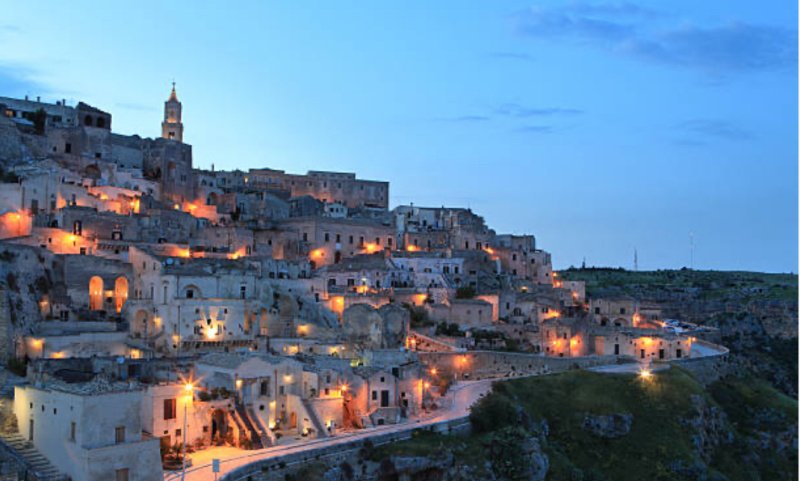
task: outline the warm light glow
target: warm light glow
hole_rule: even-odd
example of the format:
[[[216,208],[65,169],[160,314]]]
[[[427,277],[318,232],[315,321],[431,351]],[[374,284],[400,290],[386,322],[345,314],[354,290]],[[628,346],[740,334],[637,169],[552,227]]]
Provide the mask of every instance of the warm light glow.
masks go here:
[[[495,254],[495,250],[492,248],[487,246],[483,248],[484,251],[491,255],[493,255]]]
[[[243,385],[243,380],[241,379],[236,379],[235,383],[236,389],[241,389]]]
[[[174,210],[180,210],[180,205],[176,203],[173,207],[174,207]]]
[[[194,387],[192,383],[190,382],[188,382],[184,384],[184,392],[185,390],[188,394],[189,393],[193,392]]]
[[[310,252],[310,257],[313,258],[317,259],[321,258],[325,256],[325,251],[322,249],[315,249]]]
[[[51,358],[56,359],[61,359],[65,358],[65,354],[63,352],[59,351],[58,352],[54,352],[51,354]]]
[[[348,385],[346,384],[342,384],[340,387],[340,391],[343,393],[347,392],[348,388]]]
[[[435,368],[431,368],[430,370],[430,374],[433,376],[436,376],[438,372],[439,371]]]
[[[575,337],[574,337],[570,340],[570,344],[571,346],[575,346],[580,343],[579,338]]]
[[[370,291],[369,286],[365,285],[358,285],[360,286],[356,286],[356,293],[361,294],[366,294]]]
[[[329,301],[329,305],[331,310],[339,315],[342,315],[344,310],[345,301],[343,296],[332,296]]]
[[[32,342],[32,346],[36,349],[42,349],[43,345],[44,345],[44,341],[40,339],[34,339],[30,342]]]
[[[556,318],[560,317],[560,312],[556,310],[548,309],[548,312],[544,315],[544,319],[549,319]]]
[[[406,247],[406,251],[409,252],[415,252],[420,251],[420,248],[418,246],[412,245],[407,245]]]
[[[640,339],[642,340],[642,341],[645,346],[649,346],[653,341],[650,337],[645,337]]]
[[[300,336],[305,336],[309,334],[310,330],[310,326],[303,324],[297,326],[297,334]]]
[[[246,249],[245,247],[241,247],[234,252],[227,255],[228,259],[232,259],[235,260],[239,258],[247,256],[246,255]]]
[[[427,300],[428,296],[428,295],[423,293],[420,293],[412,295],[412,301],[414,305],[419,306],[423,305],[423,303]]]
[[[641,368],[639,371],[639,377],[644,380],[648,380],[652,378],[653,374],[651,370],[647,368]]]
[[[210,327],[205,330],[205,338],[209,340],[211,340],[215,338],[216,337],[216,333],[214,329],[211,327]]]
[[[381,248],[378,244],[374,243],[365,243],[363,247],[362,246],[362,250],[368,254],[372,254],[381,250]]]
[[[425,389],[429,389],[431,385],[430,382],[425,381],[423,385]]]

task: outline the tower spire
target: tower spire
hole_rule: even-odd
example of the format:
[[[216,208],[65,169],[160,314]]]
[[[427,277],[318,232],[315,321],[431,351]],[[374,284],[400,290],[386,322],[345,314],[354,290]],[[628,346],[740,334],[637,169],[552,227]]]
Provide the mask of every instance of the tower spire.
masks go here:
[[[164,116],[164,120],[162,123],[162,137],[168,139],[175,140],[182,143],[183,137],[182,110],[182,105],[177,96],[175,80],[172,80],[172,89],[168,99],[165,103]]]

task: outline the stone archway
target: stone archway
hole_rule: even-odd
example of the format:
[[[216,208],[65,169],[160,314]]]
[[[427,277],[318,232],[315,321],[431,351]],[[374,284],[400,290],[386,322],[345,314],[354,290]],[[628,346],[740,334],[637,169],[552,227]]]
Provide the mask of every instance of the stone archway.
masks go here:
[[[115,312],[120,313],[124,305],[128,298],[129,291],[129,287],[127,279],[123,276],[119,276],[115,281],[114,290],[114,294]]]
[[[227,440],[228,429],[226,413],[221,409],[216,409],[212,411],[211,416],[210,443],[213,445],[224,445]]]
[[[104,286],[103,279],[98,276],[92,276],[89,282],[89,310],[103,310],[103,300]]]

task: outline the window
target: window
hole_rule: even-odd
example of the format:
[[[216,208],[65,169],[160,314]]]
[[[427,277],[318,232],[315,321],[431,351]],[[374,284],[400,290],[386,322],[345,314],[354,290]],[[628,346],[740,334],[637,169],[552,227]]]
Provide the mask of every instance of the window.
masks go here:
[[[76,441],[76,423],[71,421],[70,426],[69,441],[74,442]]]
[[[116,481],[129,481],[129,470],[128,468],[124,468],[122,469],[118,469],[114,472],[116,472]]]
[[[117,444],[124,443],[125,441],[125,427],[123,426],[119,426],[115,428],[115,443]]]
[[[176,419],[176,398],[170,399],[164,399],[164,420]]]
[[[186,292],[186,298],[190,299],[194,297],[194,290],[192,289],[187,289]]]
[[[263,396],[268,396],[268,388],[269,384],[268,381],[261,381],[260,384],[260,395]]]
[[[246,286],[240,286],[240,297],[241,299],[245,299],[246,297]]]
[[[65,146],[65,153],[71,153],[72,151],[72,147],[71,143],[66,143]]]
[[[325,242],[329,242],[330,240],[330,234],[326,232],[325,234],[324,232],[324,240]]]
[[[374,400],[372,401],[377,400],[377,391],[373,390],[372,392],[371,399]]]

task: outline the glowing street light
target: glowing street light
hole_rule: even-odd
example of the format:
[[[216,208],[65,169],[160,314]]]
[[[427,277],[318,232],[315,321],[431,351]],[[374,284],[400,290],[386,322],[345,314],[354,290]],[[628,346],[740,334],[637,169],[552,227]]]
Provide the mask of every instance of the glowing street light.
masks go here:
[[[194,387],[193,383],[189,382],[184,384],[184,390],[187,394],[187,398],[184,404],[184,418],[182,451],[182,469],[181,480],[184,481],[186,472],[186,436],[188,416],[188,406],[189,402],[193,399]]]
[[[639,378],[645,381],[647,381],[651,380],[653,375],[652,371],[648,368],[641,368],[638,374]]]

